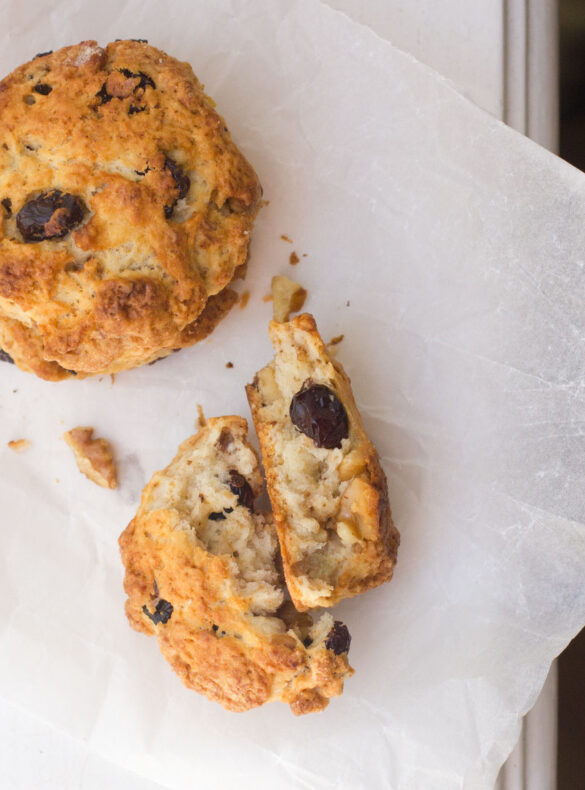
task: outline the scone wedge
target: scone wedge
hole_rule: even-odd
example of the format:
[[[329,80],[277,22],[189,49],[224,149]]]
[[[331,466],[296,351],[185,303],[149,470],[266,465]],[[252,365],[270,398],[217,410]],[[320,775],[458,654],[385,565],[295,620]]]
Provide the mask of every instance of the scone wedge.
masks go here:
[[[300,612],[315,607],[330,607],[342,599],[361,593],[390,579],[396,562],[399,535],[392,521],[386,479],[375,448],[366,433],[354,400],[349,379],[340,364],[329,355],[311,315],[302,314],[285,323],[270,322],[269,334],[275,350],[275,357],[246,388],[258,437],[281,550],[286,581],[294,605]]]
[[[288,703],[296,715],[324,709],[332,697],[342,693],[344,679],[354,673],[347,660],[350,637],[346,627],[326,613],[315,625],[309,615],[299,614],[285,599],[285,591],[277,561],[278,545],[271,517],[254,512],[254,500],[263,487],[256,454],[247,441],[247,423],[243,418],[232,416],[208,420],[206,426],[180,446],[178,454],[165,470],[156,473],[144,489],[138,512],[119,539],[125,571],[126,613],[134,629],[157,637],[161,651],[187,687],[192,688],[233,711],[244,711],[277,699]]]

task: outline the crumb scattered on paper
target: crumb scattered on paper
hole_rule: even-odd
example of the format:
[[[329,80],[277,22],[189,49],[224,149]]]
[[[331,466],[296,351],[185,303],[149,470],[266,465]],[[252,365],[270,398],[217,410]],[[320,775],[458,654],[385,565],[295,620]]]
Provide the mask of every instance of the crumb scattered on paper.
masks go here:
[[[294,266],[298,264],[300,260],[300,259],[296,252],[294,251],[290,254],[289,259],[289,264]]]
[[[240,309],[244,309],[248,303],[250,296],[250,292],[246,291],[241,294],[240,299]]]
[[[9,441],[7,446],[12,450],[17,453],[23,452],[29,448],[30,443],[27,439],[21,438],[21,439]]]
[[[273,297],[274,298],[272,293],[268,293],[270,294],[266,294],[263,298],[263,302],[267,302],[266,303],[273,301]]]
[[[115,374],[113,373],[110,374],[111,382],[111,386],[113,386],[115,382]]]
[[[225,366],[226,368],[230,369],[234,367],[233,363],[230,361],[228,361]]]
[[[281,234],[280,238],[284,241],[292,244],[293,242],[291,238],[284,234]]]
[[[277,275],[272,278],[271,287],[274,300],[273,305],[273,316],[275,321],[280,322],[289,321],[290,313],[297,312],[302,309],[308,292],[299,284],[283,275]]]
[[[197,404],[198,417],[195,424],[196,428],[201,429],[206,425],[206,420],[203,409],[201,404]]]
[[[94,429],[90,427],[77,427],[63,434],[63,438],[72,450],[79,469],[87,478],[101,487],[113,489],[117,487],[116,470],[110,445],[108,441],[102,438],[92,438]]]
[[[350,305],[350,300],[347,300],[346,303],[346,307],[349,307]]]
[[[344,338],[344,334],[340,334],[332,338],[327,344],[327,346],[335,346],[342,342]]]

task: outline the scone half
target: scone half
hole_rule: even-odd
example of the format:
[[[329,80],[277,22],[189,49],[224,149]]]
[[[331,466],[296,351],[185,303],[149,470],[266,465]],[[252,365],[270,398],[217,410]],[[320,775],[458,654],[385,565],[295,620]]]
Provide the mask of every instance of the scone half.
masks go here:
[[[157,637],[161,651],[184,684],[233,711],[244,711],[275,699],[288,703],[296,715],[324,709],[331,698],[342,693],[344,679],[354,673],[347,660],[350,638],[346,627],[325,613],[316,624],[285,601],[285,590],[277,562],[278,545],[271,517],[254,512],[254,500],[263,487],[257,457],[247,440],[247,423],[243,418],[234,416],[210,419],[200,432],[183,443],[169,467],[155,474],[145,488],[137,514],[120,537],[121,556],[125,567],[126,614],[134,629]]]
[[[247,388],[247,394],[260,444],[264,468],[281,550],[286,581],[294,605],[300,612],[315,607],[330,607],[342,599],[361,593],[390,579],[396,562],[399,534],[392,521],[386,479],[375,448],[366,433],[354,400],[349,379],[340,364],[329,355],[311,315],[303,314],[285,323],[270,322],[269,333],[276,355]]]

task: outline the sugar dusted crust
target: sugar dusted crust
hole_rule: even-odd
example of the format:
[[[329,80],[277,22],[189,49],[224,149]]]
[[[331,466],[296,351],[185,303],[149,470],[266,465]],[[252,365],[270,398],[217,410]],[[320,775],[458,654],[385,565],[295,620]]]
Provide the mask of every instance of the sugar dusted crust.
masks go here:
[[[233,143],[224,122],[189,66],[142,42],[119,41],[102,48],[90,41],[33,59],[0,82],[0,345],[21,368],[48,380],[115,372],[140,365],[200,340],[236,301],[228,284],[246,264],[251,230],[260,205],[261,188],[253,169]],[[23,237],[17,219],[23,206],[51,189],[76,197],[84,206],[83,218],[63,236],[32,242]],[[57,214],[44,227],[49,234],[60,229]]]
[[[121,556],[126,569],[124,586],[127,594],[126,612],[131,625],[137,630],[157,637],[161,651],[185,685],[234,711],[244,711],[274,700],[286,701],[296,715],[322,710],[331,698],[342,693],[344,679],[353,673],[344,651],[339,655],[325,646],[334,621],[327,613],[313,626],[311,618],[297,613],[284,603],[284,587],[276,564],[277,542],[270,516],[252,513],[229,488],[230,472],[235,470],[247,480],[255,496],[263,487],[256,454],[247,441],[247,422],[238,416],[209,419],[204,428],[180,446],[177,456],[165,470],[156,473],[144,489],[138,512],[120,538]]]
[[[341,600],[361,593],[390,579],[396,562],[399,534],[392,522],[386,480],[376,450],[365,431],[351,391],[350,381],[340,364],[330,357],[311,315],[303,314],[286,323],[271,322],[269,332],[275,351],[275,359],[256,375],[253,383],[247,386],[247,394],[260,443],[264,468],[281,550],[286,581],[293,602],[300,611],[319,606],[329,607]],[[344,406],[349,420],[349,435],[334,449],[320,448],[292,424],[289,412],[291,399],[309,379],[332,390]]]

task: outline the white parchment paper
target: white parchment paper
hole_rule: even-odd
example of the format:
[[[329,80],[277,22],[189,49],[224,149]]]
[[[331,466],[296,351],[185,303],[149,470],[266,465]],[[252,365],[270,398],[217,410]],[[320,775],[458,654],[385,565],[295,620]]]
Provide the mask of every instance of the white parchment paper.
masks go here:
[[[488,790],[517,736],[520,718],[534,702],[553,658],[585,622],[585,505],[583,490],[585,447],[585,176],[480,111],[434,73],[317,0],[266,0],[78,2],[43,0],[32,5],[1,2],[0,69],[4,74],[35,53],[88,38],[142,37],[192,64],[261,177],[269,203],[258,220],[248,278],[249,305],[235,309],[207,341],[155,365],[115,377],[49,385],[4,364],[0,373],[0,571],[3,611],[0,627],[0,694],[89,743],[97,753],[168,788],[338,788],[410,790]],[[242,386],[271,355],[266,329],[272,306],[261,301],[275,272],[297,277],[309,290],[308,304],[325,338],[346,334],[337,354],[352,378],[358,403],[383,460],[402,542],[395,579],[387,586],[345,603],[336,610],[350,627],[355,675],[323,714],[296,719],[280,704],[236,716],[184,689],[158,652],[155,641],[130,631],[123,614],[122,570],[116,543],[150,474],[170,461],[179,442],[193,432],[198,402],[209,416],[248,412]],[[80,475],[60,434],[77,424],[92,425],[115,445],[122,484],[117,492],[100,490]],[[5,444],[22,436],[32,441],[28,452],[15,456]],[[307,254],[293,270],[287,262],[292,250]]]

